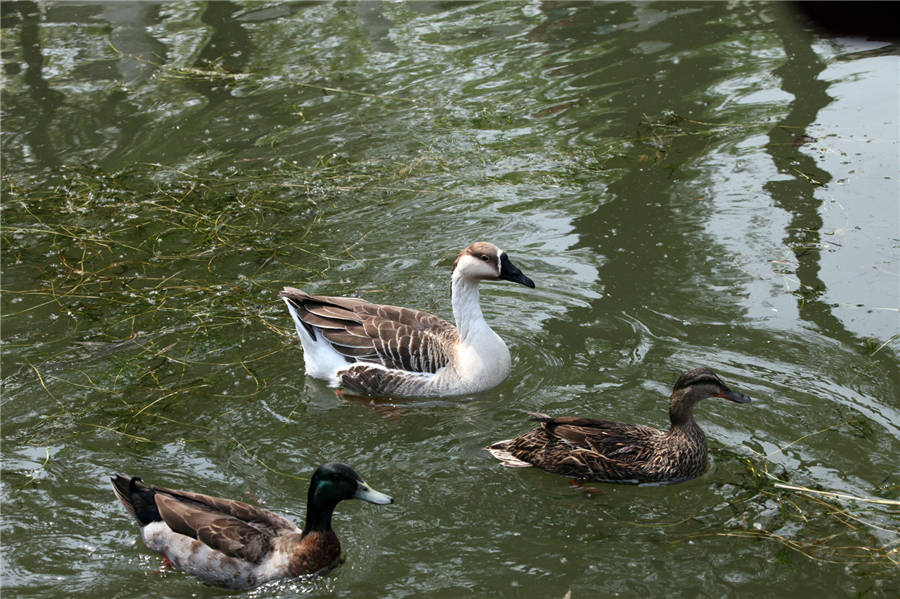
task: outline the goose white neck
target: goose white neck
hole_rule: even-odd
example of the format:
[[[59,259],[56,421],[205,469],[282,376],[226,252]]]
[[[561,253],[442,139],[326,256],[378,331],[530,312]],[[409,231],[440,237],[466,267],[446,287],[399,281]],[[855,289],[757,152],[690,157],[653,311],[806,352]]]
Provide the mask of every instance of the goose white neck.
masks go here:
[[[451,300],[455,322],[460,334],[460,340],[464,343],[474,334],[488,327],[484,319],[480,304],[479,289],[479,282],[463,276],[458,271],[453,273],[452,278]]]

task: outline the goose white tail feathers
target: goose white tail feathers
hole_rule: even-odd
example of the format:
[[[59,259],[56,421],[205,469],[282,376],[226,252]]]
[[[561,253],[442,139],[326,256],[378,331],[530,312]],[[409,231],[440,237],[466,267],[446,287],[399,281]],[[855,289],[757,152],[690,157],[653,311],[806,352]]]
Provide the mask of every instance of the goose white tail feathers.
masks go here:
[[[358,298],[315,296],[293,287],[286,287],[280,294],[287,305],[302,345],[307,374],[360,393],[376,395],[433,396],[477,392],[497,385],[509,374],[510,358],[505,343],[489,328],[483,317],[479,303],[478,284],[484,280],[508,280],[534,288],[534,283],[512,264],[506,254],[491,243],[477,242],[460,252],[451,270],[453,310],[457,326],[427,312],[402,307],[376,304]]]

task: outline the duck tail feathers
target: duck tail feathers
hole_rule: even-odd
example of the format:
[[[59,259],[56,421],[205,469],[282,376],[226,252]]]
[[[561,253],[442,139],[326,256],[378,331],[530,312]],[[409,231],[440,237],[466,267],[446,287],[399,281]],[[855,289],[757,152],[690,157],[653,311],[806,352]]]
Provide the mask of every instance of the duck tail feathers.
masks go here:
[[[529,412],[529,421],[542,422],[546,422],[552,420],[552,417],[544,413],[534,412]]]
[[[531,467],[531,464],[517,458],[506,449],[513,440],[507,440],[498,442],[484,448],[486,450],[494,457],[502,462],[503,465],[509,467]]]

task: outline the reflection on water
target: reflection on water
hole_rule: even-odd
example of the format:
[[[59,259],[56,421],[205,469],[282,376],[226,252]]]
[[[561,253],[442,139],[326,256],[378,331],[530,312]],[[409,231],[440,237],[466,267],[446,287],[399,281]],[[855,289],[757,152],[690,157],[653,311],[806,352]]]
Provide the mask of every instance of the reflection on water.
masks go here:
[[[112,470],[259,502],[291,517],[302,517],[307,473],[320,462],[345,460],[398,500],[387,516],[349,507],[335,519],[348,561],[327,580],[273,585],[254,593],[263,596],[521,595],[658,594],[660,579],[680,595],[721,595],[723,579],[740,594],[828,593],[890,594],[895,546],[900,375],[898,368],[897,45],[836,39],[799,26],[786,4],[469,3],[113,4],[3,2],[3,264],[2,303],[4,589],[22,596],[105,595],[134,584],[161,596],[216,593],[177,573],[149,574],[157,568],[105,485]],[[449,317],[448,269],[458,250],[477,238],[495,241],[537,282],[535,291],[485,284],[481,297],[486,317],[511,348],[515,372],[498,389],[476,396],[428,402],[348,399],[303,375],[300,350],[275,292],[284,284],[425,309]],[[697,480],[665,487],[576,489],[542,472],[501,469],[481,448],[528,428],[525,411],[592,416],[663,426],[671,382],[684,368],[707,364],[755,400],[739,414],[710,400],[697,411],[715,465]],[[888,502],[848,501],[823,491]]]
[[[788,27],[778,26],[775,30],[785,50],[786,59],[776,73],[780,79],[782,89],[791,95],[790,109],[780,123],[769,131],[768,151],[778,172],[782,177],[766,183],[765,188],[777,206],[792,215],[786,229],[785,245],[793,249],[797,265],[794,274],[799,280],[799,317],[819,326],[833,337],[846,337],[841,326],[832,316],[828,307],[817,298],[824,286],[818,275],[822,244],[820,236],[822,221],[820,214],[821,201],[816,198],[817,186],[827,186],[831,179],[830,175],[818,167],[812,158],[801,151],[806,130],[814,121],[817,113],[832,100],[827,94],[827,83],[818,78],[825,66],[811,45],[812,37],[798,35]]]

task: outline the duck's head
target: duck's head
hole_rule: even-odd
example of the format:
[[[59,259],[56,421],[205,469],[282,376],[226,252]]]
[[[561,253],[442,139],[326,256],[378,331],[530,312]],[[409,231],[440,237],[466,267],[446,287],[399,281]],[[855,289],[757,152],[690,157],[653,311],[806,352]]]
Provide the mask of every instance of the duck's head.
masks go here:
[[[701,367],[689,370],[683,373],[674,386],[670,401],[670,416],[673,425],[689,420],[693,412],[693,407],[698,401],[710,397],[720,397],[736,403],[750,403],[750,397],[744,394],[730,389],[724,383],[713,371],[708,368]]]
[[[506,253],[492,243],[486,242],[475,242],[460,252],[453,264],[451,271],[453,277],[463,277],[473,281],[490,280],[505,280],[519,283],[531,288],[535,287],[534,282],[526,276],[511,262]]]
[[[335,504],[342,500],[355,498],[376,504],[390,504],[394,502],[390,496],[374,490],[349,466],[339,463],[330,463],[318,467],[314,474],[310,483],[309,492],[310,503],[323,504]]]
[[[313,476],[308,489],[307,516],[304,532],[308,532],[313,530],[326,531],[331,529],[331,517],[336,504],[346,499],[359,499],[376,504],[389,504],[394,503],[392,497],[373,489],[349,466],[339,463],[330,463],[318,467]]]

